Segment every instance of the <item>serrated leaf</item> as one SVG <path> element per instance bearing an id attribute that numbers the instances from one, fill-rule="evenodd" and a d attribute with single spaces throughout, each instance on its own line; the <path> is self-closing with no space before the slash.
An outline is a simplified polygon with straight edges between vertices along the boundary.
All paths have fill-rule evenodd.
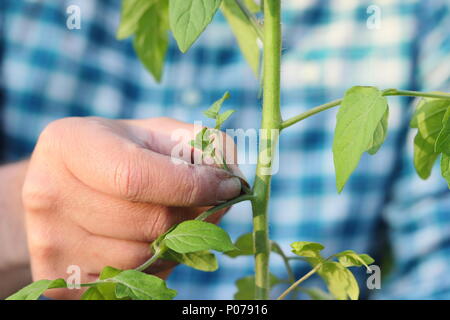
<path id="1" fill-rule="evenodd" d="M 160 0 L 148 9 L 139 22 L 133 44 L 136 52 L 140 60 L 153 76 L 157 82 L 161 82 L 164 67 L 165 59 L 168 47 L 169 39 L 168 5 L 167 0 Z"/>
<path id="2" fill-rule="evenodd" d="M 234 296 L 235 301 L 236 300 L 255 300 L 255 277 L 253 276 L 247 276 L 236 281 L 237 291 Z M 270 273 L 269 275 L 270 287 L 271 288 L 281 282 L 276 276 Z"/>
<path id="3" fill-rule="evenodd" d="M 238 238 L 234 244 L 236 248 L 235 250 L 229 251 L 225 253 L 228 256 L 234 258 L 240 256 L 252 255 L 254 254 L 253 243 L 253 234 L 251 233 L 247 233 L 242 235 Z"/>
<path id="4" fill-rule="evenodd" d="M 366 254 L 359 254 L 355 252 L 352 250 L 346 250 L 335 255 L 338 259 L 341 264 L 345 267 L 351 267 L 355 266 L 359 267 L 364 265 L 369 271 L 370 269 L 369 265 L 373 263 L 374 261 L 375 260 L 368 255 Z"/>
<path id="5" fill-rule="evenodd" d="M 176 252 L 181 253 L 187 253 L 208 250 L 214 250 L 224 252 L 236 249 L 235 248 L 228 234 L 221 228 L 211 223 L 194 220 L 190 220 L 181 223 L 170 232 L 166 236 L 164 241 L 165 245 Z"/>
<path id="6" fill-rule="evenodd" d="M 219 114 L 222 106 L 223 104 L 230 96 L 229 92 L 225 92 L 225 94 L 218 100 L 214 102 L 212 106 L 203 112 L 203 114 L 207 117 L 215 120 Z"/>
<path id="7" fill-rule="evenodd" d="M 372 141 L 367 152 L 371 155 L 372 155 L 376 154 L 381 147 L 385 140 L 387 136 L 388 129 L 388 125 L 389 109 L 386 109 L 386 111 L 383 117 L 377 126 L 374 133 Z"/>
<path id="8" fill-rule="evenodd" d="M 54 280 L 40 280 L 33 283 L 25 287 L 14 294 L 5 299 L 7 300 L 38 300 L 46 291 L 50 289 L 61 288 L 67 288 L 67 282 L 63 279 L 58 279 Z"/>
<path id="9" fill-rule="evenodd" d="M 334 162 L 336 173 L 336 185 L 339 193 L 341 192 L 351 174 L 356 168 L 363 153 L 367 151 L 371 145 L 376 128 L 382 119 L 388 107 L 386 97 L 383 96 L 381 91 L 374 87 L 366 87 L 356 86 L 347 91 L 337 115 L 337 120 L 333 145 L 333 150 Z"/>
<path id="10" fill-rule="evenodd" d="M 139 22 L 141 18 L 153 4 L 159 0 L 123 0 L 122 3 L 120 24 L 116 36 L 119 40 L 124 39 L 134 34 L 138 27 Z"/>
<path id="11" fill-rule="evenodd" d="M 206 136 L 206 135 L 208 128 L 205 127 L 197 133 L 195 139 L 190 141 L 190 145 L 195 148 L 201 150 L 205 150 L 206 148 L 210 143 L 209 139 Z"/>
<path id="12" fill-rule="evenodd" d="M 444 177 L 448 184 L 449 189 L 450 187 L 450 156 L 444 153 L 443 152 L 441 159 L 441 173 L 443 177 Z"/>
<path id="13" fill-rule="evenodd" d="M 171 289 L 167 288 L 165 281 L 155 276 L 146 274 L 135 270 L 126 270 L 111 278 L 111 281 L 117 282 L 116 291 L 116 296 L 119 298 L 129 298 L 133 300 L 172 300 L 176 295 L 176 291 Z"/>
<path id="14" fill-rule="evenodd" d="M 440 131 L 436 140 L 435 147 L 435 152 L 441 152 L 450 155 L 450 100 L 448 100 L 448 106 L 443 118 L 441 131 Z"/>
<path id="15" fill-rule="evenodd" d="M 293 253 L 301 257 L 306 257 L 304 258 L 312 259 L 317 263 L 323 260 L 323 259 L 320 253 L 324 248 L 324 246 L 318 243 L 305 241 L 299 241 L 291 244 L 292 250 Z"/>
<path id="16" fill-rule="evenodd" d="M 228 110 L 223 113 L 218 115 L 216 120 L 216 124 L 215 128 L 218 129 L 220 129 L 222 125 L 235 111 L 236 110 Z"/>
<path id="17" fill-rule="evenodd" d="M 325 261 L 319 269 L 318 272 L 319 276 L 321 276 L 325 282 L 329 290 L 334 297 L 339 300 L 346 300 L 349 298 L 353 300 L 357 300 L 359 296 L 359 287 L 357 282 L 353 274 L 345 267 L 338 262 L 330 261 Z"/>
<path id="18" fill-rule="evenodd" d="M 211 22 L 222 1 L 220 0 L 170 0 L 169 10 L 170 20 L 170 27 L 181 51 L 186 52 L 192 45 Z"/>
<path id="19" fill-rule="evenodd" d="M 259 76 L 260 68 L 260 62 L 261 50 L 258 45 L 258 36 L 247 16 L 242 12 L 235 0 L 224 0 L 221 9 L 229 24 L 235 36 L 242 53 L 257 78 Z M 253 3 L 254 5 L 250 10 L 258 10 L 257 6 L 255 7 L 255 3 L 251 0 L 247 0 L 249 4 Z"/>
<path id="20" fill-rule="evenodd" d="M 218 262 L 216 256 L 212 253 L 208 251 L 203 251 L 181 254 L 176 252 L 172 250 L 169 250 L 163 254 L 161 258 L 173 261 L 184 264 L 197 270 L 208 272 L 212 272 L 218 270 Z"/>

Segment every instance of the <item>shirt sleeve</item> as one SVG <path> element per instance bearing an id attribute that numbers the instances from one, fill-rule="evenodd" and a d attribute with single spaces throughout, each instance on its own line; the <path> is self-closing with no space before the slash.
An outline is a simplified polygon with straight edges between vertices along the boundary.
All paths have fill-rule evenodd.
<path id="1" fill-rule="evenodd" d="M 382 280 L 382 288 L 372 297 L 386 299 L 450 299 L 450 274 L 447 269 L 450 264 L 450 193 L 447 184 L 440 174 L 439 158 L 430 177 L 425 182 L 418 177 L 413 166 L 413 138 L 417 130 L 409 130 L 399 161 L 398 172 L 394 180 L 390 199 L 383 213 L 383 217 L 393 257 L 393 270 Z M 427 91 L 450 91 L 450 4 L 448 0 L 419 1 L 418 14 L 418 23 L 417 52 L 415 65 L 416 89 Z M 409 124 L 405 120 L 405 133 Z"/>

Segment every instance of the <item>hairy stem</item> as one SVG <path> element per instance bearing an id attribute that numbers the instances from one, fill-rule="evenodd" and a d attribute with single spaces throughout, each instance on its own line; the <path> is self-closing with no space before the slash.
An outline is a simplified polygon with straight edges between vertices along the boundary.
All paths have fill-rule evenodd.
<path id="1" fill-rule="evenodd" d="M 280 104 L 280 74 L 281 52 L 281 0 L 264 0 L 264 55 L 263 110 L 259 148 L 258 162 L 253 190 L 254 197 L 252 201 L 253 213 L 253 234 L 255 253 L 255 298 L 258 300 L 264 300 L 269 298 L 270 283 L 269 276 L 269 268 L 270 244 L 268 230 L 268 206 L 270 195 L 270 188 L 272 163 L 272 159 L 275 153 L 275 148 L 278 142 L 278 136 L 281 123 Z"/>

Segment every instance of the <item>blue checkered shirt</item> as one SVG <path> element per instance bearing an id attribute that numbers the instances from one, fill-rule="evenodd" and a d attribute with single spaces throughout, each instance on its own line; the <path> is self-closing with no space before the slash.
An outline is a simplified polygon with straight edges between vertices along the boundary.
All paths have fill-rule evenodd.
<path id="1" fill-rule="evenodd" d="M 261 113 L 258 84 L 242 57 L 223 16 L 219 15 L 190 51 L 182 55 L 172 40 L 162 85 L 155 83 L 136 57 L 130 40 L 119 41 L 114 38 L 119 20 L 120 0 L 0 0 L 0 155 L 4 163 L 29 156 L 41 131 L 50 121 L 67 116 L 98 116 L 112 118 L 138 118 L 166 116 L 189 122 L 204 119 L 201 112 L 228 89 L 232 96 L 226 105 L 239 111 L 227 124 L 232 128 L 258 128 Z M 382 261 L 391 260 L 391 271 L 383 276 L 381 290 L 367 290 L 365 269 L 357 272 L 363 298 L 450 298 L 450 273 L 446 270 L 450 263 L 450 194 L 436 167 L 428 181 L 419 180 L 412 166 L 412 146 L 408 123 L 414 103 L 410 98 L 390 97 L 389 136 L 376 156 L 365 155 L 342 194 L 337 195 L 331 150 L 336 110 L 329 110 L 283 132 L 280 144 L 280 169 L 273 179 L 270 225 L 270 235 L 287 251 L 292 241 L 315 241 L 325 244 L 325 255 L 348 249 L 371 254 L 383 270 L 388 268 Z M 284 35 L 282 81 L 282 115 L 286 118 L 342 96 L 346 89 L 354 85 L 370 85 L 386 88 L 450 91 L 450 2 L 446 0 L 421 1 L 417 0 L 283 0 L 283 23 Z M 235 279 L 252 274 L 253 262 L 251 257 L 235 259 L 220 257 L 220 270 L 206 274 L 180 265 L 169 279 L 169 286 L 179 290 L 179 298 L 200 299 L 233 298 Z M 248 204 L 239 204 L 234 207 L 221 224 L 234 237 L 251 230 L 251 212 Z M 70 30 L 66 27 L 67 7 L 75 4 L 81 8 L 81 29 Z M 367 26 L 371 4 L 381 9 L 381 24 L 379 30 Z M 286 277 L 281 260 L 274 255 L 271 268 L 278 277 Z M 293 267 L 298 277 L 309 270 L 306 264 L 299 262 Z M 244 173 L 251 179 L 255 165 L 242 165 Z M 321 286 L 320 280 L 312 277 L 304 286 Z M 282 285 L 273 290 L 280 293 Z M 392 259 L 386 259 L 388 251 Z"/>

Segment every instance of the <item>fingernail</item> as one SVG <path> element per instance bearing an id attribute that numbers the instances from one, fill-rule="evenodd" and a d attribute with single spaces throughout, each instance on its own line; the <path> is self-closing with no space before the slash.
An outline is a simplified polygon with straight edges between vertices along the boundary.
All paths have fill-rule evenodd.
<path id="1" fill-rule="evenodd" d="M 231 199 L 239 195 L 241 190 L 241 183 L 239 179 L 234 177 L 235 178 L 229 178 L 224 180 L 220 182 L 217 193 L 216 197 L 217 201 L 222 201 Z"/>

